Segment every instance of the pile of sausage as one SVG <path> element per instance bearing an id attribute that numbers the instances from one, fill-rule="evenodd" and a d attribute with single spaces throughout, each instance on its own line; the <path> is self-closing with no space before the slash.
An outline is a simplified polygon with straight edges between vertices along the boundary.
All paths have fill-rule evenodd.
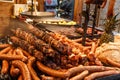
<path id="1" fill-rule="evenodd" d="M 78 65 L 78 66 L 67 69 L 63 69 L 57 70 L 50 68 L 45 65 L 39 60 L 33 56 L 32 55 L 21 48 L 20 47 L 16 47 L 10 44 L 0 44 L 0 59 L 2 62 L 1 74 L 5 74 L 9 73 L 12 77 L 14 77 L 18 80 L 61 80 L 65 79 L 70 80 L 94 80 L 96 78 L 104 76 L 116 74 L 120 74 L 120 69 L 118 68 L 113 67 L 99 66 L 88 66 Z"/>
<path id="2" fill-rule="evenodd" d="M 14 35 L 9 36 L 9 43 L 0 44 L 0 59 L 2 62 L 1 74 L 9 74 L 13 77 L 19 80 L 64 80 L 93 80 L 97 78 L 109 75 L 118 74 L 120 74 L 120 69 L 115 67 L 111 67 L 103 66 L 103 65 L 99 59 L 94 56 L 94 53 L 98 45 L 97 46 L 98 41 L 96 40 L 92 40 L 86 39 L 86 42 L 91 43 L 91 44 L 84 46 L 75 42 L 80 42 L 81 40 L 82 39 L 75 40 L 71 40 L 64 36 L 59 34 L 45 31 L 39 29 L 35 27 L 30 26 L 29 28 L 29 32 L 21 29 L 16 29 L 12 30 L 13 34 Z"/>
<path id="3" fill-rule="evenodd" d="M 33 45 L 35 48 L 43 53 L 44 59 L 41 60 L 45 62 L 43 63 L 48 63 L 50 58 L 53 64 L 54 63 L 65 68 L 65 67 L 68 68 L 78 65 L 78 62 L 79 64 L 82 60 L 80 59 L 85 59 L 86 57 L 86 56 L 83 52 L 82 54 L 82 50 L 83 46 L 72 41 L 65 37 L 59 37 L 58 40 L 56 36 L 55 38 L 55 35 L 57 36 L 56 34 L 54 35 L 54 34 L 46 32 L 42 32 L 42 30 L 39 30 L 40 34 L 38 34 L 42 36 L 41 38 L 37 38 L 36 35 L 33 34 L 29 32 L 21 30 L 22 29 L 15 29 L 17 30 L 13 30 L 14 36 L 11 37 L 11 39 L 12 43 L 21 47 L 22 47 L 23 49 L 26 44 L 25 45 L 21 45 L 21 43 L 24 44 L 23 41 L 28 43 L 29 45 Z M 29 48 L 27 48 L 28 50 L 26 51 L 29 51 Z M 76 58 L 76 59 L 74 58 L 75 56 Z M 37 32 L 39 31 L 34 31 Z M 42 34 L 44 35 L 41 35 Z"/>

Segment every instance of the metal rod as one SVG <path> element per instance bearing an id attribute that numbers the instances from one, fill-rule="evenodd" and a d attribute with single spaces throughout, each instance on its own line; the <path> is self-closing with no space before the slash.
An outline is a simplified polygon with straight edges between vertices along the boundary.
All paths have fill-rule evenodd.
<path id="1" fill-rule="evenodd" d="M 97 16 L 96 23 L 96 27 L 99 27 L 100 15 L 100 10 L 101 12 L 100 8 L 100 6 L 97 12 Z"/>
<path id="2" fill-rule="evenodd" d="M 33 0 L 31 0 L 31 5 L 32 3 L 31 8 L 31 14 L 33 14 L 34 10 L 34 5 Z"/>
<path id="3" fill-rule="evenodd" d="M 84 35 L 83 33 L 82 45 L 86 46 L 85 45 L 87 34 L 87 30 L 89 19 L 90 6 L 90 4 L 86 4 L 86 15 L 85 13 L 86 17 L 85 15 L 85 21 L 83 25 Z"/>
<path id="4" fill-rule="evenodd" d="M 92 38 L 94 38 L 94 35 L 96 23 L 97 18 L 96 20 L 97 17 L 97 14 L 99 5 L 97 4 L 95 4 L 95 9 L 93 17 L 93 21 L 92 32 Z"/>

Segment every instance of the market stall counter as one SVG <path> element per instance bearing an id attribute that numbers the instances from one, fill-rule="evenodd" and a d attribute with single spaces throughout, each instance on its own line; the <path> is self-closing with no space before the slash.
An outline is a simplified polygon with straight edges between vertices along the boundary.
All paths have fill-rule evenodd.
<path id="1" fill-rule="evenodd" d="M 98 45 L 99 40 L 98 39 L 94 39 L 92 40 L 88 38 L 87 40 L 86 38 L 86 46 L 84 46 L 79 42 L 70 39 L 64 35 L 52 31 L 48 31 L 44 29 L 42 29 L 27 23 L 26 22 L 14 19 L 11 19 L 11 20 L 7 34 L 1 33 L 3 35 L 0 40 L 1 44 L 0 43 L 0 48 L 1 74 L 0 79 L 4 79 L 11 80 L 9 79 L 16 80 L 14 79 L 23 80 L 51 80 L 95 80 L 95 79 L 107 76 L 115 75 L 119 76 L 120 73 L 119 64 L 115 58 L 111 58 L 114 59 L 111 61 L 110 59 L 106 58 L 107 62 L 105 61 L 100 60 L 99 55 L 101 53 L 96 51 L 100 49 L 104 52 L 111 50 L 109 48 L 105 48 L 105 51 L 104 50 L 104 48 L 100 48 Z M 119 49 L 119 45 L 115 43 L 111 43 L 107 45 L 111 45 L 116 47 L 114 49 L 117 54 L 113 54 L 118 56 L 120 54 Z M 101 47 L 104 47 L 104 43 Z"/>

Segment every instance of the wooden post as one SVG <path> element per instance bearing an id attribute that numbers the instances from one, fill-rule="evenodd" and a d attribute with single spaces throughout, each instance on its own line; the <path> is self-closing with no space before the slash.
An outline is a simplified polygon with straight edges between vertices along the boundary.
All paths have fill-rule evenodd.
<path id="1" fill-rule="evenodd" d="M 38 2 L 38 10 L 40 11 L 44 11 L 44 0 L 37 0 Z"/>
<path id="2" fill-rule="evenodd" d="M 114 15 L 114 7 L 116 0 L 110 0 L 109 3 L 108 7 L 107 16 L 108 19 Z"/>
<path id="3" fill-rule="evenodd" d="M 81 16 L 83 5 L 83 1 L 85 0 L 75 0 L 74 7 L 74 15 L 73 20 L 80 24 L 81 24 L 81 20 L 82 14 Z"/>

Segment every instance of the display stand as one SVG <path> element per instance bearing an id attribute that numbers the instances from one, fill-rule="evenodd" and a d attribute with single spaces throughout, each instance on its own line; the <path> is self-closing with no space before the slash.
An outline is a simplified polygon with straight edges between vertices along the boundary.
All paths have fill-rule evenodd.
<path id="1" fill-rule="evenodd" d="M 100 8 L 100 6 L 103 2 L 103 0 L 97 0 L 99 1 L 95 0 L 91 3 L 89 4 L 86 4 L 86 10 L 82 12 L 82 14 L 85 19 L 83 25 L 84 34 L 83 35 L 82 45 L 86 45 L 85 44 L 87 33 L 88 24 L 89 20 L 89 17 L 92 16 L 93 20 L 92 31 L 92 35 L 91 33 L 92 37 L 91 37 L 93 40 L 94 36 L 94 32 L 96 25 L 96 23 L 98 19 L 97 16 L 100 14 L 97 14 L 97 13 Z M 88 14 L 90 13 L 90 4 L 93 4 L 95 5 L 94 14 L 92 15 Z"/>

